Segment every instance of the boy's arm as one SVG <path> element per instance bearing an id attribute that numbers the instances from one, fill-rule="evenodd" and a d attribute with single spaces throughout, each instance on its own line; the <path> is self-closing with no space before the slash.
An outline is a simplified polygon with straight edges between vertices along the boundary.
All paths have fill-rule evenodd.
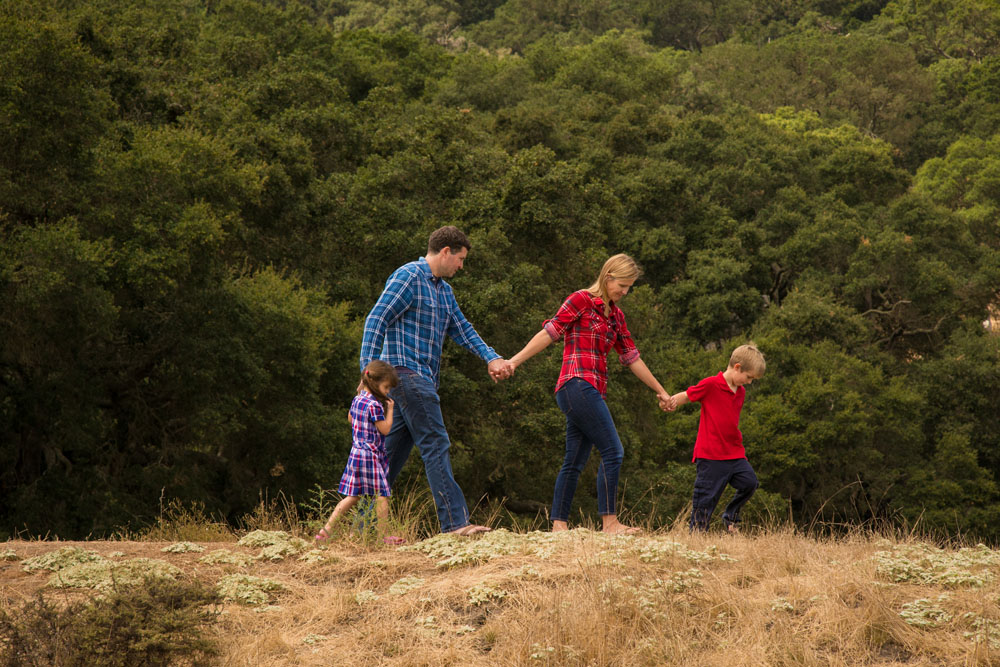
<path id="1" fill-rule="evenodd" d="M 689 398 L 686 391 L 682 391 L 672 396 L 673 401 L 675 406 L 678 407 L 685 404 L 690 402 Z"/>

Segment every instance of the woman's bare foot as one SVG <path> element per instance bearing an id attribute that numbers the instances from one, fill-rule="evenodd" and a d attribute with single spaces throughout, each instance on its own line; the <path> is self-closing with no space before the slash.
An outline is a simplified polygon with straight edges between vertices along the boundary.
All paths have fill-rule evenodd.
<path id="1" fill-rule="evenodd" d="M 634 535 L 642 532 L 642 528 L 627 526 L 620 523 L 615 516 L 609 515 L 604 517 L 602 531 L 609 534 L 615 534 Z"/>
<path id="2" fill-rule="evenodd" d="M 490 531 L 491 529 L 486 526 L 471 524 L 465 526 L 446 533 L 465 537 L 471 536 Z"/>
<path id="3" fill-rule="evenodd" d="M 563 521 L 554 520 L 552 527 L 552 532 L 560 532 L 564 531 L 569 530 L 567 522 Z"/>

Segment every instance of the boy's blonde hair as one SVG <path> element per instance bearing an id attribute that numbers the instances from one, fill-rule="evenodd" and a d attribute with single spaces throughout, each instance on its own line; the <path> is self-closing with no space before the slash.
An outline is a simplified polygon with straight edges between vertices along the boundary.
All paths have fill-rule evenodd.
<path id="1" fill-rule="evenodd" d="M 633 258 L 628 255 L 620 253 L 609 258 L 603 266 L 596 281 L 586 290 L 592 294 L 601 298 L 607 305 L 609 301 L 606 284 L 608 279 L 625 280 L 637 280 L 641 274 L 641 270 Z"/>
<path id="2" fill-rule="evenodd" d="M 766 369 L 766 362 L 764 356 L 752 341 L 750 343 L 739 346 L 732 353 L 729 362 L 729 367 L 733 368 L 738 362 L 742 369 L 746 371 L 758 374 L 762 376 Z"/>

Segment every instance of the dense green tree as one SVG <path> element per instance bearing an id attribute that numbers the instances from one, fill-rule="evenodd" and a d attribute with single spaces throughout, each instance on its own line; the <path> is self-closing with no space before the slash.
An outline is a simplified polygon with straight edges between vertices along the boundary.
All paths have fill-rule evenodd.
<path id="1" fill-rule="evenodd" d="M 828 123 L 848 122 L 862 131 L 886 140 L 906 151 L 912 136 L 923 122 L 920 112 L 932 95 L 932 77 L 919 65 L 910 49 L 882 38 L 853 33 L 841 35 L 807 29 L 758 47 L 733 41 L 706 50 L 693 67 L 698 76 L 719 95 L 762 112 L 771 112 L 783 106 L 820 112 Z"/>
<path id="2" fill-rule="evenodd" d="M 871 27 L 908 46 L 922 63 L 927 63 L 942 59 L 961 58 L 980 60 L 988 56 L 997 55 L 1000 48 L 996 38 L 1000 25 L 1000 12 L 993 0 L 934 0 L 918 3 L 901 0 L 892 0 L 887 4 Z"/>
<path id="3" fill-rule="evenodd" d="M 0 7 L 0 429 L 0 530 L 85 537 L 150 522 L 163 501 L 200 502 L 211 512 L 238 519 L 264 493 L 284 492 L 301 503 L 311 488 L 334 486 L 350 444 L 345 414 L 355 388 L 361 322 L 392 269 L 423 254 L 431 230 L 457 223 L 473 240 L 467 267 L 452 280 L 465 315 L 503 356 L 516 353 L 571 291 L 588 286 L 608 255 L 628 251 L 646 271 L 623 305 L 644 360 L 673 392 L 725 368 L 729 350 L 752 336 L 768 354 L 768 374 L 751 388 L 742 425 L 763 486 L 748 511 L 802 522 L 896 521 L 995 539 L 999 497 L 997 340 L 981 323 L 996 306 L 1000 269 L 995 6 L 984 0 L 919 3 L 874 0 L 621 2 L 268 0 L 94 1 L 14 0 Z M 512 511 L 544 512 L 562 455 L 563 419 L 551 396 L 561 359 L 556 345 L 500 386 L 491 383 L 480 360 L 447 342 L 441 386 L 456 473 L 471 502 L 508 500 Z M 608 400 L 626 448 L 624 501 L 660 525 L 682 516 L 689 501 L 697 410 L 660 413 L 646 388 L 612 359 Z M 581 482 L 580 508 L 594 510 L 593 464 Z M 402 483 L 422 484 L 419 458 L 413 456 Z"/>
<path id="4" fill-rule="evenodd" d="M 78 42 L 65 24 L 24 16 L 17 6 L 0 7 L 0 51 L 3 55 L 0 71 L 0 169 L 0 210 L 12 216 L 10 222 L 29 222 L 39 219 L 54 221 L 75 211 L 79 199 L 85 195 L 93 163 L 92 151 L 108 125 L 111 108 L 106 82 L 101 78 L 97 62 Z"/>

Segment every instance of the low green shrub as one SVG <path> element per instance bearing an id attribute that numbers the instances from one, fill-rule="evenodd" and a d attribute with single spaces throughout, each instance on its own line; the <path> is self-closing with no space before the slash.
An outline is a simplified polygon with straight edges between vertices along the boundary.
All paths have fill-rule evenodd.
<path id="1" fill-rule="evenodd" d="M 178 664 L 209 665 L 217 654 L 214 642 L 204 636 L 204 629 L 214 622 L 217 613 L 212 607 L 220 601 L 216 592 L 200 583 L 155 579 L 147 579 L 135 585 L 117 588 L 93 600 L 62 605 L 40 592 L 34 600 L 17 609 L 0 612 L 0 667 L 56 665 L 64 666 L 133 667 Z"/>

